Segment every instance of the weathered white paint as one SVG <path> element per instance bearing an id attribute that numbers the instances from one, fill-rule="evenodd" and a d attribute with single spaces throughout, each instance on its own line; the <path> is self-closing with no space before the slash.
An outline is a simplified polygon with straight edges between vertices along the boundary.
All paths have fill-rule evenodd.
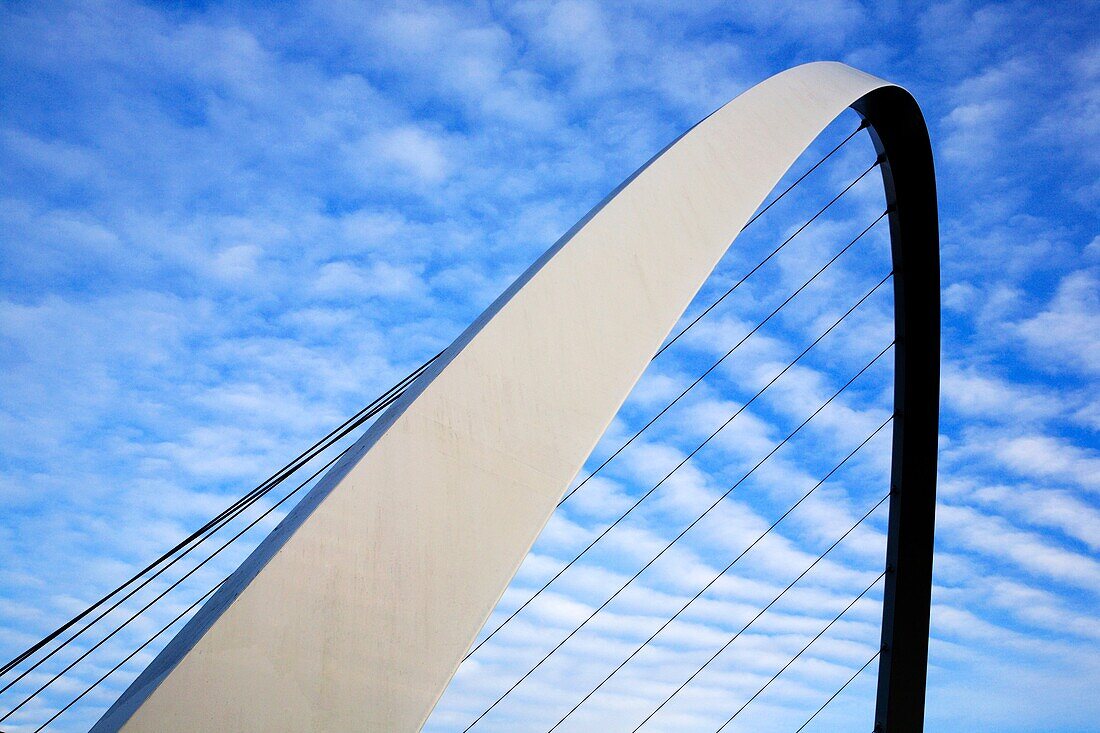
<path id="1" fill-rule="evenodd" d="M 837 63 L 815 63 L 791 69 L 754 87 L 712 114 L 646 165 L 544 255 L 462 335 L 410 392 L 381 419 L 210 601 L 93 730 L 162 733 L 204 731 L 416 731 L 424 722 L 561 496 L 651 358 L 743 225 L 797 157 L 842 110 L 886 82 Z"/>

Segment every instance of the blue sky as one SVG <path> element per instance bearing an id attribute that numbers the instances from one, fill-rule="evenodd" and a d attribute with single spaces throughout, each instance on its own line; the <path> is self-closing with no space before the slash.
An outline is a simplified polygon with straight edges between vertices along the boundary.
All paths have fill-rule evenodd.
<path id="1" fill-rule="evenodd" d="M 1099 731 L 1100 411 L 1095 385 L 1100 363 L 1100 11 L 1079 4 L 782 2 L 599 3 L 549 3 L 0 3 L 0 655 L 7 659 L 202 522 L 456 336 L 526 266 L 629 173 L 691 124 L 751 85 L 798 62 L 835 58 L 908 87 L 922 105 L 931 131 L 940 186 L 944 324 L 940 494 L 928 705 L 929 731 Z M 879 293 L 673 478 L 659 494 L 462 668 L 427 726 L 430 731 L 460 729 L 890 340 L 889 292 Z M 481 730 L 544 730 L 889 413 L 889 360 L 843 397 L 477 727 Z M 877 228 L 555 516 L 489 623 L 500 620 L 886 273 L 886 240 Z M 577 729 L 629 729 L 874 502 L 885 485 L 888 444 L 875 441 L 569 721 Z M 880 571 L 884 524 L 876 514 L 645 728 L 713 730 Z M 792 253 L 758 275 L 649 370 L 594 455 L 593 467 L 882 210 L 881 187 L 871 175 L 792 244 Z M 880 597 L 873 592 L 736 720 L 739 730 L 792 730 L 875 651 Z M 861 135 L 736 243 L 688 313 L 695 313 L 874 159 Z M 225 555 L 3 726 L 30 731 L 234 566 L 246 547 Z M 830 706 L 815 729 L 870 729 L 874 667 Z M 149 649 L 50 729 L 84 730 L 149 657 Z M 859 123 L 844 114 L 794 171 L 803 170 Z"/>

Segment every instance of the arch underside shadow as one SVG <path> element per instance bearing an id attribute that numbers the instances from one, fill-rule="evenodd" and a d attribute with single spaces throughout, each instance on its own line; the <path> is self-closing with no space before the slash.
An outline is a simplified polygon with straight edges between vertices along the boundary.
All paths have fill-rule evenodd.
<path id="1" fill-rule="evenodd" d="M 895 409 L 891 507 L 877 721 L 884 731 L 919 730 L 922 722 L 934 514 L 939 351 L 938 242 L 932 157 L 923 120 L 913 98 L 900 88 L 841 64 L 825 62 L 796 67 L 757 85 L 707 117 L 643 166 L 557 242 L 470 326 L 328 473 L 175 637 L 94 727 L 93 731 L 403 731 L 420 729 L 567 487 L 651 359 L 737 234 L 795 160 L 839 113 L 851 106 L 868 121 L 883 163 L 895 275 Z"/>

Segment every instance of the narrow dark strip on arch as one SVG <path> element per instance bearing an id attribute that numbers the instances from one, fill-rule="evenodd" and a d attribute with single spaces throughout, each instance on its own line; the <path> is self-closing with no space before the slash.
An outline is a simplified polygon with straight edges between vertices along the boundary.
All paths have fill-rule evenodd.
<path id="1" fill-rule="evenodd" d="M 936 496 L 940 351 L 939 260 L 939 235 L 935 177 L 931 147 L 924 119 L 914 98 L 902 88 L 888 87 L 873 91 L 851 106 L 870 124 L 871 137 L 883 163 L 881 168 L 890 216 L 891 246 L 895 273 L 895 333 L 896 337 L 894 403 L 898 417 L 894 426 L 890 511 L 876 715 L 876 727 L 883 733 L 922 733 L 926 687 Z"/>

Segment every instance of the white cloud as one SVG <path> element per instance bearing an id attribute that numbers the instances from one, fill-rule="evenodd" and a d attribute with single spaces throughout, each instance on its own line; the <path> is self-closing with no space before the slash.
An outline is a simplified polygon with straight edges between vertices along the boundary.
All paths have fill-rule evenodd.
<path id="1" fill-rule="evenodd" d="M 1095 452 L 1077 446 L 1067 440 L 1045 435 L 1028 435 L 997 442 L 993 448 L 994 452 L 1007 466 L 1024 475 L 1065 481 L 1095 491 L 1100 489 L 1100 457 Z"/>
<path id="2" fill-rule="evenodd" d="M 372 148 L 381 158 L 394 164 L 403 172 L 407 173 L 426 183 L 439 184 L 448 174 L 450 167 L 441 138 L 429 134 L 422 129 L 406 126 L 383 133 L 373 141 Z"/>
<path id="3" fill-rule="evenodd" d="M 1100 373 L 1100 276 L 1090 269 L 1067 274 L 1059 284 L 1057 292 L 1048 307 L 1034 317 L 1020 324 L 1019 331 L 1033 351 L 1035 361 L 1044 369 L 1057 370 L 1071 368 L 1094 374 Z"/>

